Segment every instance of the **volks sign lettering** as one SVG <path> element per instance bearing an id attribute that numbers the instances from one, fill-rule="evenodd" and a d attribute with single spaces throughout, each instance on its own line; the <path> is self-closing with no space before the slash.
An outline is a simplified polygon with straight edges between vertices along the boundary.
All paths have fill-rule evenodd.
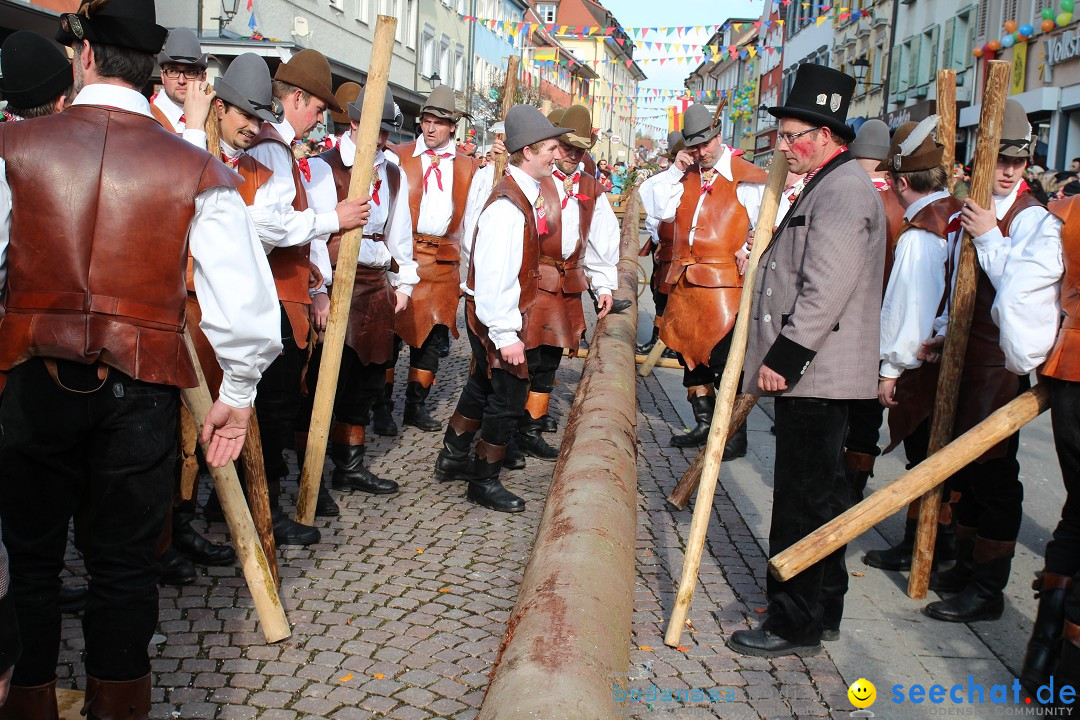
<path id="1" fill-rule="evenodd" d="M 1043 81 L 1047 83 L 1052 83 L 1052 69 L 1054 65 L 1080 56 L 1080 35 L 1072 29 L 1055 38 L 1044 40 L 1045 66 L 1045 74 Z"/>

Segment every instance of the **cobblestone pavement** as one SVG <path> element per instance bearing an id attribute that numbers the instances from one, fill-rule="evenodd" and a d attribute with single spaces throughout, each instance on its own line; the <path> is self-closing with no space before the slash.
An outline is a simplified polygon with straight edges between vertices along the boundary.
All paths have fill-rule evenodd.
<path id="1" fill-rule="evenodd" d="M 430 473 L 442 436 L 407 428 L 397 439 L 371 436 L 368 454 L 372 471 L 401 482 L 402 492 L 391 498 L 337 494 L 343 515 L 330 521 L 319 519 L 323 542 L 308 548 L 286 548 L 281 554 L 282 598 L 294 630 L 291 638 L 277 645 L 265 645 L 239 568 L 200 568 L 197 582 L 184 588 L 163 588 L 156 649 L 152 717 L 243 719 L 473 718 L 477 714 L 535 534 L 553 464 L 530 459 L 527 470 L 503 474 L 508 487 L 527 499 L 527 511 L 517 515 L 496 514 L 465 502 L 463 485 L 435 483 Z M 736 656 L 723 645 L 725 635 L 748 624 L 763 607 L 764 557 L 730 499 L 720 489 L 685 644 L 679 651 L 662 645 L 664 622 L 671 606 L 691 513 L 672 513 L 663 499 L 691 458 L 691 452 L 668 447 L 668 436 L 680 424 L 671 403 L 653 378 L 639 382 L 639 552 L 629 688 L 720 692 L 726 702 L 620 703 L 627 717 L 721 718 L 828 717 L 833 707 L 849 713 L 840 676 L 827 656 L 772 661 Z M 436 417 L 449 418 L 467 368 L 466 342 L 456 340 L 432 395 Z M 59 685 L 82 687 L 81 636 L 78 617 L 65 616 Z M 551 406 L 563 427 L 582 360 L 565 360 Z M 207 535 L 223 542 L 224 524 L 212 523 Z M 68 566 L 76 576 L 84 571 L 74 552 Z M 399 382 L 396 410 L 400 419 L 403 388 Z"/>

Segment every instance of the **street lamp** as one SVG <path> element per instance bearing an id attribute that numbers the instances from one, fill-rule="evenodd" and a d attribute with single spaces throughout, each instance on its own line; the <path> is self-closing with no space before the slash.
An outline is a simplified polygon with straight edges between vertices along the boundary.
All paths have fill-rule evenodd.
<path id="1" fill-rule="evenodd" d="M 867 77 L 869 73 L 871 65 L 866 56 L 862 55 L 852 63 L 852 72 L 856 80 L 865 84 L 866 88 L 883 87 L 882 83 L 867 82 Z"/>
<path id="2" fill-rule="evenodd" d="M 441 84 L 441 79 L 436 69 L 433 71 L 429 79 L 431 89 L 433 90 Z"/>
<path id="3" fill-rule="evenodd" d="M 770 115 L 768 111 L 768 106 L 762 102 L 758 109 L 758 126 L 760 127 L 770 122 Z"/>

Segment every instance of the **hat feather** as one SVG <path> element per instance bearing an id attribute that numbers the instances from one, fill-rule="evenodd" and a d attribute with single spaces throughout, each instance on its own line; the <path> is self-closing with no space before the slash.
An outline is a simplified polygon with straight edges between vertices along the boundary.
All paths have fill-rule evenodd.
<path id="1" fill-rule="evenodd" d="M 92 15 L 105 7 L 111 0 L 91 0 L 79 11 L 88 18 Z"/>
<path id="2" fill-rule="evenodd" d="M 899 155 L 903 157 L 907 157 L 913 154 L 930 134 L 935 131 L 939 123 L 940 119 L 940 115 L 931 115 L 919 122 L 906 139 L 899 146 Z"/>

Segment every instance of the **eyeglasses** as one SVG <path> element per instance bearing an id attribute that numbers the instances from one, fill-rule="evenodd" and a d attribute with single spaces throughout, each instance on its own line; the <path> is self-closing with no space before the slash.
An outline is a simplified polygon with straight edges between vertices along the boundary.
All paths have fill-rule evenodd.
<path id="1" fill-rule="evenodd" d="M 199 68 L 189 68 L 181 69 L 173 67 L 162 68 L 162 75 L 171 79 L 177 79 L 181 74 L 188 80 L 192 81 L 200 79 L 204 71 Z"/>
<path id="2" fill-rule="evenodd" d="M 814 127 L 795 133 L 778 133 L 777 137 L 779 142 L 784 142 L 791 146 L 797 138 L 801 137 L 801 136 L 822 129 L 819 127 Z"/>

